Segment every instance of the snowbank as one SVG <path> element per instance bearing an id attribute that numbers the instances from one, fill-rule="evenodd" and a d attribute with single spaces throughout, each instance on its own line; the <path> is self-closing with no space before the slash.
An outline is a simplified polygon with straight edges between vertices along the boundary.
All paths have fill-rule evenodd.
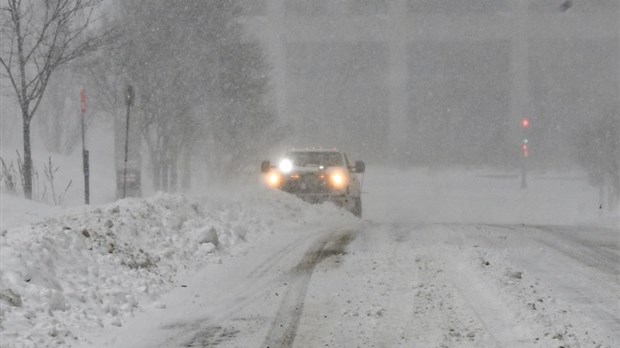
<path id="1" fill-rule="evenodd" d="M 83 331 L 111 325 L 121 326 L 125 317 L 130 316 L 147 303 L 153 304 L 184 273 L 194 271 L 204 264 L 221 262 L 221 256 L 242 253 L 257 238 L 284 224 L 302 224 L 319 219 L 353 219 L 351 215 L 330 205 L 310 206 L 291 196 L 278 192 L 247 193 L 241 200 L 203 199 L 200 203 L 192 202 L 180 195 L 158 194 L 148 199 L 127 199 L 111 204 L 89 208 L 51 217 L 31 225 L 3 229 L 0 245 L 1 251 L 0 327 L 3 347 L 24 347 L 69 346 L 79 340 Z"/>

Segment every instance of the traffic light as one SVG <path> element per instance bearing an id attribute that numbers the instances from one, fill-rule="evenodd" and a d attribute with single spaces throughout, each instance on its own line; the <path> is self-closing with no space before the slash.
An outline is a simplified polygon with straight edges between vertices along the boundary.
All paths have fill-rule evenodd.
<path id="1" fill-rule="evenodd" d="M 529 128 L 530 124 L 530 122 L 528 118 L 523 118 L 521 121 L 521 125 L 522 129 L 526 129 Z"/>
<path id="2" fill-rule="evenodd" d="M 529 156 L 529 144 L 528 146 L 529 141 L 527 135 L 527 130 L 528 130 L 530 126 L 530 122 L 529 118 L 522 118 L 520 122 L 520 125 L 522 129 L 522 136 L 521 153 L 524 158 L 530 157 Z"/>
<path id="3" fill-rule="evenodd" d="M 521 150 L 523 157 L 529 157 L 529 152 L 528 145 L 526 144 L 522 144 L 521 146 Z"/>

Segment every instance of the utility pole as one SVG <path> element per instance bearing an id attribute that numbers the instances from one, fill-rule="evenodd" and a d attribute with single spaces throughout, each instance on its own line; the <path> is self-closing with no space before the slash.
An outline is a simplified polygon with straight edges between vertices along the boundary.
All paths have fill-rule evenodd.
<path id="1" fill-rule="evenodd" d="M 125 101 L 127 107 L 126 122 L 125 143 L 124 158 L 123 185 L 123 194 L 122 198 L 126 198 L 127 167 L 128 157 L 128 145 L 129 143 L 128 138 L 129 134 L 130 114 L 130 108 L 133 104 L 134 100 L 134 91 L 132 86 L 128 84 L 126 92 L 126 97 Z"/>
<path id="2" fill-rule="evenodd" d="M 86 102 L 86 97 L 85 90 L 83 87 L 80 92 L 81 116 L 81 124 L 82 146 L 83 172 L 84 176 L 85 192 L 85 204 L 89 205 L 89 153 L 86 149 L 85 142 L 85 124 Z"/>

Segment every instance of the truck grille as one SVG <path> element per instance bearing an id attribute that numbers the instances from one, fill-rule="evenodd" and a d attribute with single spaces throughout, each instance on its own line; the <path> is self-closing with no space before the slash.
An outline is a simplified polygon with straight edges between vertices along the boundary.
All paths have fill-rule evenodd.
<path id="1" fill-rule="evenodd" d="M 326 179 L 322 174 L 318 173 L 305 173 L 303 174 L 294 174 L 289 177 L 284 187 L 284 191 L 292 193 L 329 193 L 329 188 Z"/>

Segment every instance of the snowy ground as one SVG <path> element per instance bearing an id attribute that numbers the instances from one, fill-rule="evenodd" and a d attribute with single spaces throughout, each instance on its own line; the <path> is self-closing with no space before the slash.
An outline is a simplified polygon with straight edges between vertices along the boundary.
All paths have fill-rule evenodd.
<path id="1" fill-rule="evenodd" d="M 595 192 L 579 174 L 531 173 L 528 190 L 520 190 L 517 176 L 489 171 L 374 170 L 370 167 L 364 179 L 364 220 L 357 219 L 331 205 L 308 205 L 283 193 L 253 188 L 236 188 L 233 195 L 211 194 L 199 197 L 159 194 L 146 199 L 129 199 L 109 204 L 63 208 L 43 206 L 2 193 L 0 347 L 209 347 L 314 346 L 351 347 L 620 347 L 620 212 L 600 213 Z"/>

